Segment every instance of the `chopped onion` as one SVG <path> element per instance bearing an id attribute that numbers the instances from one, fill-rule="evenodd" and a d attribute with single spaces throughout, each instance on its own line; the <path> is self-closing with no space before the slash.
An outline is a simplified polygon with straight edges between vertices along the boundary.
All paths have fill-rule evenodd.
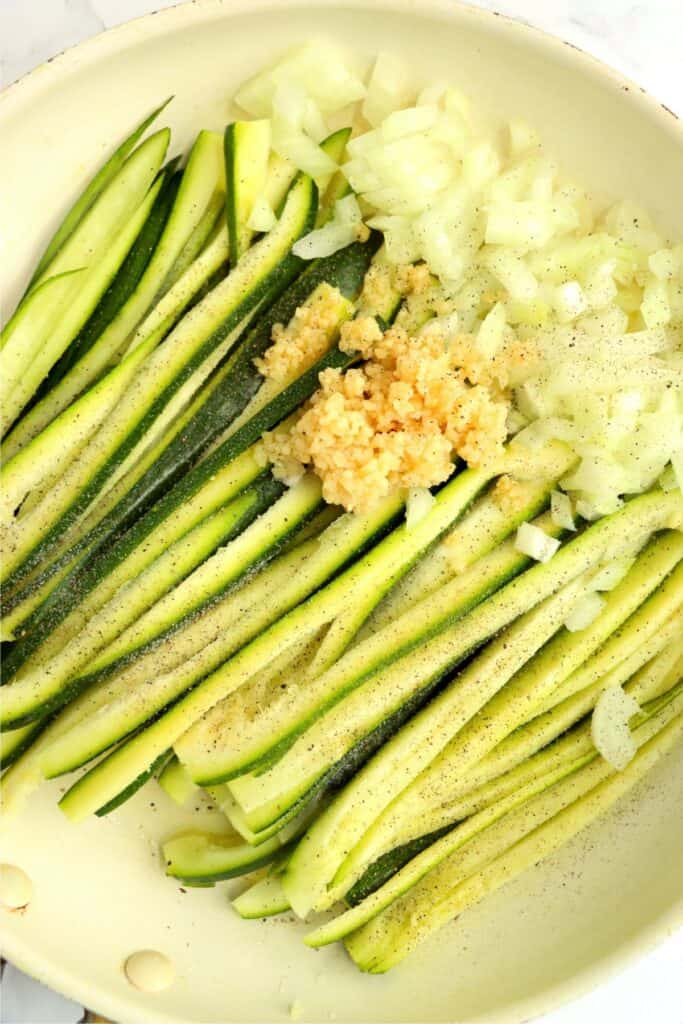
<path id="1" fill-rule="evenodd" d="M 576 527 L 574 521 L 571 501 L 568 495 L 558 490 L 553 490 L 551 494 L 551 518 L 554 523 L 564 529 L 575 531 Z"/>
<path id="2" fill-rule="evenodd" d="M 635 755 L 637 748 L 629 727 L 629 723 L 634 714 L 639 713 L 640 707 L 636 700 L 619 686 L 612 686 L 603 691 L 596 703 L 591 720 L 591 732 L 594 745 L 602 757 L 617 771 L 623 770 Z"/>
<path id="3" fill-rule="evenodd" d="M 651 254 L 648 259 L 648 265 L 650 270 L 658 279 L 662 280 L 673 279 L 679 274 L 679 268 L 677 256 L 674 250 L 670 249 L 661 249 L 656 252 Z"/>
<path id="4" fill-rule="evenodd" d="M 610 591 L 616 587 L 626 575 L 633 565 L 635 561 L 635 557 L 621 557 L 613 560 L 600 568 L 591 580 L 591 588 L 596 591 Z"/>
<path id="5" fill-rule="evenodd" d="M 500 349 L 504 339 L 504 333 L 507 321 L 506 309 L 503 303 L 497 302 L 483 320 L 477 333 L 476 340 L 477 349 L 488 358 L 494 356 Z"/>
<path id="6" fill-rule="evenodd" d="M 597 593 L 589 593 L 580 598 L 565 620 L 564 624 L 567 630 L 571 632 L 578 632 L 588 627 L 598 617 L 604 606 L 605 602 Z"/>
<path id="7" fill-rule="evenodd" d="M 358 238 L 358 229 L 362 224 L 361 211 L 355 196 L 350 195 L 336 201 L 333 218 L 321 228 L 314 230 L 297 241 L 292 248 L 293 253 L 303 259 L 311 259 L 328 256 L 349 245 Z"/>
<path id="8" fill-rule="evenodd" d="M 549 561 L 559 548 L 562 542 L 545 533 L 541 528 L 529 523 L 522 523 L 517 530 L 515 544 L 515 549 L 542 563 Z"/>
<path id="9" fill-rule="evenodd" d="M 263 196 L 258 196 L 254 203 L 247 225 L 252 230 L 260 233 L 264 233 L 270 231 L 277 221 L 276 215 L 267 199 Z"/>
<path id="10" fill-rule="evenodd" d="M 415 91 L 404 64 L 392 54 L 380 53 L 377 57 L 368 83 L 366 96 L 362 108 L 362 114 L 373 127 L 379 124 L 392 112 L 408 105 Z"/>
<path id="11" fill-rule="evenodd" d="M 570 281 L 556 287 L 553 292 L 552 304 L 560 323 L 567 323 L 576 319 L 587 309 L 588 304 L 579 281 Z"/>
<path id="12" fill-rule="evenodd" d="M 424 487 L 409 488 L 406 504 L 406 527 L 408 531 L 412 530 L 430 511 L 435 499 L 429 490 Z"/>
<path id="13" fill-rule="evenodd" d="M 317 40 L 291 50 L 284 58 L 273 67 L 256 75 L 245 83 L 234 97 L 237 104 L 255 117 L 269 117 L 272 112 L 272 103 L 277 87 L 282 83 L 293 83 L 299 85 L 317 105 L 321 112 L 327 115 L 363 98 L 366 90 L 361 80 L 348 65 L 341 50 L 332 44 Z"/>
<path id="14" fill-rule="evenodd" d="M 517 157 L 531 150 L 539 149 L 541 144 L 540 137 L 533 127 L 525 121 L 521 119 L 513 119 L 508 123 L 509 146 L 511 157 Z"/>

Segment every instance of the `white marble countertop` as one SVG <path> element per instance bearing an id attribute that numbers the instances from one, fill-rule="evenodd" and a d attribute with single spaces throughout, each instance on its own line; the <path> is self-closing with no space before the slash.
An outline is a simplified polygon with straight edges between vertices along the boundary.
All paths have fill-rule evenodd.
<path id="1" fill-rule="evenodd" d="M 683 0 L 492 0 L 469 0 L 479 6 L 511 15 L 563 38 L 588 51 L 634 79 L 675 112 L 683 116 L 683 65 L 680 46 L 683 39 Z M 0 79 L 5 86 L 52 55 L 103 30 L 153 10 L 173 6 L 176 0 L 0 0 Z M 641 1024 L 683 1024 L 683 933 L 678 934 L 647 957 L 589 995 L 547 1017 L 545 1024 Z M 3 1024 L 48 1024 L 77 1019 L 64 1007 L 51 1010 L 27 989 L 23 989 L 19 1003 L 0 1011 Z"/>

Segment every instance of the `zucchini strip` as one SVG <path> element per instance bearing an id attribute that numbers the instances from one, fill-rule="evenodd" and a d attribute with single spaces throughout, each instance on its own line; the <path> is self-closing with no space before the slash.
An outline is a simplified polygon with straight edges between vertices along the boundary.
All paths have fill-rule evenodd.
<path id="1" fill-rule="evenodd" d="M 71 345 L 53 367 L 37 391 L 33 401 L 39 400 L 58 383 L 91 348 L 117 315 L 137 286 L 153 254 L 172 208 L 181 179 L 181 172 L 175 170 L 176 161 L 171 161 L 160 174 L 158 192 L 147 218 L 120 269 L 91 316 Z"/>
<path id="2" fill-rule="evenodd" d="M 179 806 L 184 806 L 189 799 L 198 789 L 176 757 L 172 755 L 159 775 L 158 780 L 160 786 L 173 801 Z"/>
<path id="3" fill-rule="evenodd" d="M 113 507 L 105 498 L 106 517 L 95 509 L 83 527 L 85 533 L 91 523 L 95 529 L 89 540 L 90 547 L 96 541 L 99 545 L 143 503 L 149 503 L 187 464 L 225 424 L 240 414 L 263 380 L 252 361 L 270 345 L 274 324 L 288 321 L 323 281 L 338 288 L 345 297 L 357 296 L 377 242 L 375 237 L 369 244 L 352 246 L 309 267 L 252 330 L 243 344 L 214 374 L 204 393 L 197 395 L 197 407 L 184 421 L 167 445 L 133 469 L 129 475 L 130 488 L 123 480 L 118 486 Z M 270 427 L 276 423 L 315 390 L 319 372 L 328 357 L 323 357 L 320 363 L 270 401 L 250 425 L 244 424 L 239 434 L 224 444 L 222 452 L 196 468 L 155 508 L 133 527 L 140 542 L 179 504 L 191 500 L 195 490 Z M 75 600 L 81 600 L 87 583 L 82 570 L 77 566 L 73 576 L 60 587 L 58 613 L 65 616 Z M 40 610 L 24 624 L 27 629 L 38 627 L 42 636 L 55 620 L 54 600 L 44 614 Z M 115 551 L 105 556 L 110 565 Z"/>
<path id="4" fill-rule="evenodd" d="M 254 543 L 251 538 L 256 518 L 282 491 L 282 485 L 265 477 L 196 526 L 162 554 L 143 572 L 126 583 L 96 613 L 89 616 L 84 625 L 61 650 L 52 652 L 48 660 L 36 659 L 38 664 L 26 663 L 17 679 L 7 685 L 7 707 L 10 715 L 27 706 L 52 711 L 85 687 L 90 678 L 78 677 L 78 672 L 103 646 L 204 560 L 221 544 L 226 544 L 220 553 L 231 566 L 227 578 L 232 584 L 252 567 L 255 560 L 264 558 L 263 530 L 257 530 L 258 541 Z"/>
<path id="5" fill-rule="evenodd" d="M 451 739 L 446 743 L 447 733 L 442 724 L 441 735 L 430 723 L 433 717 L 431 708 L 413 721 L 393 752 L 393 764 L 400 760 L 399 750 L 406 742 L 426 753 L 426 758 L 414 755 L 416 768 L 400 772 L 400 778 L 407 785 L 402 789 L 392 780 L 387 802 L 367 833 L 346 858 L 336 874 L 330 896 L 338 887 L 345 891 L 362 875 L 366 867 L 392 848 L 411 841 L 452 821 L 448 807 L 451 790 L 466 776 L 468 769 L 489 752 L 516 727 L 528 720 L 530 707 L 537 703 L 539 690 L 551 688 L 554 681 L 549 666 L 553 666 L 552 649 L 563 638 L 562 634 L 544 650 L 539 653 L 537 666 L 532 661 L 459 731 L 451 729 Z M 628 621 L 623 628 L 638 646 L 668 619 L 674 609 L 671 604 L 673 580 L 667 580 L 634 616 L 639 622 Z M 600 652 L 591 658 L 583 670 L 596 683 L 623 659 L 623 647 L 615 643 L 616 633 Z M 470 666 L 460 678 L 458 685 L 461 689 L 465 678 L 472 670 Z M 419 717 L 426 721 L 427 731 L 419 731 Z M 659 603 L 663 613 L 658 617 L 653 603 Z M 381 784 L 376 775 L 372 781 L 373 788 Z M 649 611 L 649 628 L 643 628 Z M 386 775 L 390 775 L 388 762 L 385 766 Z M 679 575 L 679 589 L 683 576 L 682 571 Z"/>
<path id="6" fill-rule="evenodd" d="M 131 219 L 145 197 L 161 166 L 170 136 L 165 129 L 151 137 L 134 152 L 106 191 L 94 205 L 53 262 L 51 268 L 55 275 L 79 267 L 85 267 L 84 273 L 60 303 L 46 300 L 43 318 L 19 317 L 26 324 L 20 348 L 14 317 L 2 333 L 7 339 L 2 350 L 4 369 L 3 379 L 0 383 L 0 397 L 3 407 L 0 416 L 0 433 L 4 436 L 51 368 L 81 329 L 112 280 L 132 245 L 141 225 L 133 217 L 134 231 L 130 227 Z"/>
<path id="7" fill-rule="evenodd" d="M 144 323 L 150 325 L 144 346 L 140 345 L 103 379 L 65 411 L 0 471 L 5 501 L 2 514 L 9 519 L 23 496 L 43 479 L 60 448 L 71 445 L 73 455 L 84 445 L 133 377 L 149 351 L 162 339 L 167 323 L 178 316 L 207 278 L 227 260 L 227 239 L 224 234 L 215 239 L 204 253 L 159 304 Z M 93 550 L 98 536 L 97 528 L 126 493 L 160 456 L 177 435 L 182 432 L 196 411 L 195 402 L 202 403 L 202 392 L 167 430 L 155 445 L 148 446 L 123 478 L 104 489 L 91 511 L 68 530 L 48 558 L 23 583 L 8 594 L 3 591 L 2 600 L 3 614 L 8 616 L 6 628 L 15 630 L 20 624 L 32 629 L 32 613 L 71 570 L 78 556 Z M 118 524 L 112 518 L 99 533 L 108 535 Z M 63 614 L 68 614 L 68 607 L 64 607 Z"/>
<path id="8" fill-rule="evenodd" d="M 276 560 L 242 588 L 222 599 L 146 655 L 119 674 L 114 684 L 117 700 L 111 699 L 108 715 L 102 717 L 95 731 L 86 731 L 82 737 L 85 756 L 91 749 L 94 740 L 108 746 L 158 713 L 267 626 L 279 615 L 323 583 L 390 522 L 397 512 L 398 499 L 393 499 L 366 517 L 350 517 L 329 527 L 332 543 L 330 550 L 314 539 Z M 72 733 L 68 748 L 68 755 L 73 758 L 80 749 Z"/>
<path id="9" fill-rule="evenodd" d="M 652 733 L 623 772 L 614 772 L 603 762 L 593 761 L 488 830 L 468 848 L 444 860 L 403 896 L 371 921 L 345 940 L 347 949 L 358 966 L 374 973 L 385 971 L 401 960 L 421 941 L 447 921 L 558 849 L 607 810 L 633 787 L 678 741 L 683 733 L 683 716 L 680 703 L 665 710 L 660 721 L 655 719 L 642 728 L 644 734 Z M 434 857 L 433 847 L 425 852 Z"/>
<path id="10" fill-rule="evenodd" d="M 158 350 L 146 361 L 133 389 L 126 393 L 90 443 L 68 469 L 53 491 L 32 514 L 16 525 L 5 551 L 4 579 L 10 586 L 23 577 L 56 545 L 62 532 L 81 515 L 99 493 L 109 477 L 142 437 L 183 382 L 223 344 L 225 352 L 237 342 L 239 327 L 277 282 L 298 267 L 298 259 L 289 255 L 293 241 L 305 231 L 315 212 L 315 185 L 305 177 L 300 177 L 290 192 L 282 217 L 273 231 L 250 249 L 239 265 L 186 316 Z"/>
<path id="11" fill-rule="evenodd" d="M 274 656 L 273 641 L 280 642 L 278 631 L 283 619 L 274 630 L 267 630 L 173 705 L 171 709 L 139 735 L 99 763 L 77 782 L 62 799 L 60 805 L 70 818 L 79 819 L 96 809 L 118 792 L 163 752 L 177 742 L 182 734 L 212 707 L 245 681 Z M 618 546 L 625 534 L 633 540 L 642 533 L 648 534 L 664 526 L 679 509 L 680 499 L 673 493 L 654 492 L 633 499 L 618 512 L 592 525 L 580 538 L 583 542 L 579 549 L 569 544 L 548 563 L 525 573 L 531 594 L 524 594 L 527 600 L 541 599 L 537 594 L 537 568 L 548 570 L 548 587 L 554 580 L 557 588 L 582 572 L 603 555 L 608 546 Z M 306 619 L 306 629 L 313 633 L 319 625 L 316 613 Z M 338 589 L 341 602 L 348 600 L 351 588 Z"/>
<path id="12" fill-rule="evenodd" d="M 432 871 L 448 860 L 465 872 L 505 843 L 511 847 L 516 840 L 544 821 L 606 779 L 615 777 L 615 772 L 599 758 L 587 732 L 587 743 L 578 744 L 576 751 L 551 767 L 547 766 L 537 776 L 503 798 L 468 818 L 410 862 L 381 887 L 356 906 L 316 929 L 304 938 L 307 945 L 318 947 L 345 938 L 370 921 L 401 897 L 410 892 Z M 680 716 L 683 705 L 680 695 L 673 698 L 670 707 L 647 709 L 636 716 L 632 726 L 634 738 L 640 749 Z"/>
<path id="13" fill-rule="evenodd" d="M 589 721 L 573 725 L 568 731 L 539 750 L 535 751 L 514 767 L 451 801 L 448 806 L 451 822 L 458 822 L 476 813 L 541 775 L 590 751 L 593 746 L 590 725 Z M 611 685 L 620 685 L 649 712 L 650 708 L 675 696 L 683 678 L 683 666 L 676 651 L 663 649 L 624 681 L 625 673 L 621 665 L 602 679 L 601 691 Z M 465 780 L 456 788 L 461 791 L 467 788 Z"/>
<path id="14" fill-rule="evenodd" d="M 453 642 L 452 629 L 442 635 L 426 643 L 358 688 L 305 732 L 284 757 L 268 771 L 238 777 L 228 784 L 252 828 L 261 828 L 284 813 L 323 779 L 365 737 L 380 728 L 403 708 L 424 701 L 424 694 L 433 691 L 453 666 L 450 652 L 444 653 L 444 644 Z M 560 625 L 567 609 L 585 589 L 586 581 L 581 575 L 511 625 L 450 685 L 430 704 L 431 718 L 438 717 L 442 732 L 459 727 L 486 698 L 487 691 L 503 683 Z M 410 734 L 419 733 L 424 711 L 407 728 Z M 428 753 L 420 745 L 414 755 L 423 762 Z"/>
<path id="15" fill-rule="evenodd" d="M 220 138 L 215 132 L 201 131 L 190 153 L 187 166 L 175 191 L 175 199 L 155 249 L 137 285 L 112 321 L 66 375 L 49 393 L 30 414 L 30 422 L 24 423 L 20 441 L 25 443 L 38 433 L 113 362 L 125 351 L 130 351 L 131 335 L 150 308 L 167 290 L 166 282 L 171 268 L 210 202 L 221 179 Z"/>
<path id="16" fill-rule="evenodd" d="M 260 771 L 278 760 L 316 718 L 316 707 L 325 709 L 320 697 L 333 689 L 343 694 L 352 690 L 374 672 L 381 670 L 458 619 L 530 564 L 530 559 L 518 552 L 511 541 L 494 550 L 451 583 L 372 636 L 357 644 L 326 673 L 317 678 L 305 674 L 306 686 L 263 694 L 261 676 L 255 677 L 211 711 L 180 742 L 185 762 L 197 779 L 206 778 L 212 772 L 229 779 L 253 770 Z M 230 745 L 222 741 L 220 753 L 206 742 L 210 736 L 231 737 Z M 552 533 L 558 529 L 545 517 L 541 524 Z M 462 523 L 466 530 L 467 518 Z"/>
<path id="17" fill-rule="evenodd" d="M 232 906 L 240 917 L 247 920 L 269 917 L 285 912 L 289 909 L 289 904 L 282 887 L 280 878 L 275 874 L 270 874 L 252 885 L 232 901 Z"/>
<path id="18" fill-rule="evenodd" d="M 91 180 L 67 213 L 50 240 L 35 269 L 28 286 L 27 293 L 40 279 L 45 277 L 51 263 L 101 194 L 117 174 L 128 156 L 147 129 L 167 106 L 172 97 L 169 97 L 136 127 L 134 131 L 124 140 Z"/>
<path id="19" fill-rule="evenodd" d="M 389 671 L 401 678 L 402 662 L 406 665 L 405 675 L 408 679 L 412 660 L 416 661 L 415 670 L 426 682 L 431 671 L 441 675 L 482 642 L 588 569 L 597 566 L 608 550 L 612 551 L 628 536 L 630 545 L 643 533 L 651 533 L 665 525 L 678 502 L 658 491 L 632 500 L 619 511 L 588 527 L 583 534 L 563 546 L 548 563 L 537 565 L 499 590 L 491 597 L 429 643 L 431 657 L 428 663 L 417 658 L 419 651 L 395 663 Z M 419 730 L 422 722 L 430 723 L 430 708 L 414 725 L 398 734 L 379 756 L 369 762 L 312 827 L 299 845 L 288 867 L 285 887 L 297 912 L 304 914 L 326 896 L 328 886 L 346 856 L 373 823 L 394 792 L 383 786 L 399 786 L 405 770 L 405 757 L 393 759 L 392 752 L 405 749 L 406 737 Z M 441 717 L 453 699 L 456 708 L 468 704 L 472 714 L 478 710 L 479 686 L 461 694 L 457 682 L 444 691 L 434 706 L 433 715 Z M 382 708 L 382 692 L 380 688 L 375 715 L 380 719 Z M 396 765 L 396 779 L 384 769 L 388 763 Z M 419 752 L 411 742 L 410 747 L 410 765 Z M 261 825 L 261 815 L 254 810 L 254 824 Z M 377 774 L 382 781 L 377 787 L 370 783 Z M 290 775 L 295 783 L 299 780 L 293 766 Z M 264 804 L 262 815 L 266 818 L 271 807 Z M 300 750 L 306 739 L 305 734 L 298 742 Z M 239 800 L 234 781 L 230 787 Z M 287 755 L 293 757 L 297 744 Z"/>
<path id="20" fill-rule="evenodd" d="M 232 503 L 222 515 L 234 520 L 231 535 L 240 534 L 223 547 L 187 576 L 177 589 L 191 590 L 196 604 L 195 611 L 234 587 L 248 573 L 267 562 L 284 542 L 314 513 L 321 503 L 319 482 L 311 477 L 273 502 L 273 498 L 282 493 L 282 485 L 267 477 Z M 169 565 L 175 573 L 201 560 L 200 533 L 213 526 L 213 516 L 181 540 L 179 553 L 171 549 L 141 577 L 128 583 L 60 654 L 51 659 L 51 689 L 61 682 L 72 692 L 78 692 L 99 678 L 101 672 L 89 672 L 79 677 L 76 672 L 109 635 L 139 614 L 140 608 L 149 605 L 162 588 L 168 589 Z M 78 766 L 111 744 L 110 734 L 111 722 L 108 718 L 103 738 L 95 725 L 87 736 L 72 735 L 64 750 L 52 752 L 45 764 L 46 775 L 60 774 Z M 45 667 L 39 664 L 34 673 L 33 689 L 38 686 Z M 73 755 L 80 739 L 87 747 L 87 757 Z M 211 548 L 216 547 L 216 538 L 210 537 Z M 22 675 L 21 683 L 25 686 L 29 676 Z"/>
<path id="21" fill-rule="evenodd" d="M 247 223 L 257 198 L 263 191 L 267 177 L 271 134 L 270 120 L 235 121 L 225 128 L 224 146 L 226 181 L 226 216 L 230 246 L 231 257 L 236 264 L 249 247 L 253 234 Z"/>
<path id="22" fill-rule="evenodd" d="M 221 834 L 194 831 L 171 839 L 162 845 L 162 853 L 166 867 L 166 874 L 188 883 L 213 883 L 249 873 L 271 862 L 282 850 L 282 841 L 276 836 L 257 847 L 245 843 L 233 833 Z"/>
<path id="23" fill-rule="evenodd" d="M 182 537 L 262 475 L 264 468 L 258 448 L 254 447 L 225 467 L 221 473 L 217 473 L 192 500 L 177 508 L 172 516 L 167 517 L 149 537 L 145 545 L 135 544 L 125 534 L 112 553 L 112 562 L 104 566 L 110 571 L 100 573 L 101 564 L 93 562 L 80 603 L 76 601 L 66 618 L 59 603 L 56 608 L 57 627 L 43 635 L 30 634 L 16 643 L 6 659 L 5 668 L 6 680 L 28 662 L 27 649 L 34 662 L 43 662 L 64 647 L 96 611 L 100 609 L 122 585 L 135 578 L 165 552 L 168 547 Z M 51 597 L 50 602 L 55 602 L 59 592 Z"/>

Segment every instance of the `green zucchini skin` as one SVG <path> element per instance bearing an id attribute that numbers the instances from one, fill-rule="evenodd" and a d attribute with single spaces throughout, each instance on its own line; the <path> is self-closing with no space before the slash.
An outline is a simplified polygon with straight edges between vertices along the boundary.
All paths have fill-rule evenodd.
<path id="1" fill-rule="evenodd" d="M 142 439 L 173 396 L 212 352 L 236 329 L 246 316 L 253 312 L 265 299 L 272 300 L 274 291 L 279 285 L 284 289 L 299 270 L 301 261 L 289 251 L 276 265 L 268 270 L 244 293 L 240 302 L 236 303 L 217 329 L 202 343 L 161 392 L 151 402 L 105 462 L 96 471 L 53 525 L 38 539 L 24 559 L 6 579 L 5 586 L 9 588 L 22 581 L 40 562 L 58 542 L 65 529 L 72 525 L 98 495 L 111 475 Z M 313 223 L 317 208 L 317 189 L 311 180 L 301 175 L 294 184 L 305 182 L 301 203 L 306 202 L 305 213 L 298 228 L 300 234 L 306 233 Z M 117 522 L 119 528 L 125 525 L 125 520 Z"/>
<path id="2" fill-rule="evenodd" d="M 0 758 L 0 771 L 4 772 L 7 769 L 18 760 L 21 756 L 33 743 L 47 726 L 51 720 L 48 715 L 34 723 L 33 727 L 28 730 L 21 740 L 7 753 L 3 752 Z"/>
<path id="3" fill-rule="evenodd" d="M 519 565 L 511 568 L 493 579 L 468 602 L 460 606 L 455 614 L 447 615 L 436 624 L 407 643 L 388 651 L 385 657 L 369 666 L 366 674 L 360 676 L 354 681 L 354 685 L 361 685 L 365 679 L 387 667 L 393 662 L 408 654 L 417 647 L 427 642 L 468 613 L 521 573 L 530 563 L 531 559 L 520 559 Z M 258 776 L 268 771 L 282 759 L 287 752 L 316 718 L 305 718 L 262 756 L 222 779 L 225 783 L 233 777 L 254 771 Z"/>
<path id="4" fill-rule="evenodd" d="M 286 487 L 269 474 L 265 473 L 249 487 L 256 493 L 257 499 L 237 522 L 233 530 L 222 538 L 221 544 L 227 543 L 239 534 L 281 495 Z M 20 727 L 48 714 L 53 714 L 83 691 L 88 686 L 109 672 L 109 665 L 107 671 L 91 676 L 76 676 L 69 680 L 62 690 L 11 723 L 13 728 Z M 17 649 L 23 644 L 27 646 L 30 640 L 37 647 L 34 634 L 18 642 L 6 660 L 11 671 L 15 671 L 13 658 Z M 94 588 L 102 577 L 96 570 L 98 566 L 93 564 L 92 571 L 86 579 L 88 591 Z M 130 554 L 135 545 L 121 555 L 122 544 L 116 552 L 120 560 Z M 115 567 L 112 557 L 106 568 L 109 570 Z M 240 580 L 235 580 L 231 586 L 237 586 Z M 113 556 L 113 548 L 108 555 Z M 252 571 L 252 565 L 247 571 Z M 24 651 L 19 651 L 20 657 Z"/>
<path id="5" fill-rule="evenodd" d="M 313 366 L 248 421 L 203 461 L 192 468 L 154 505 L 105 551 L 104 546 L 116 531 L 122 531 L 138 509 L 150 503 L 159 490 L 168 485 L 190 459 L 189 452 L 198 453 L 239 414 L 256 392 L 263 379 L 254 366 L 252 360 L 270 346 L 273 324 L 290 320 L 296 309 L 323 280 L 333 283 L 347 296 L 356 294 L 382 237 L 376 234 L 364 245 L 357 243 L 309 268 L 252 332 L 235 357 L 234 367 L 191 422 L 125 498 L 81 544 L 95 545 L 22 625 L 21 635 L 5 664 L 5 678 L 9 679 L 46 637 L 102 578 L 124 559 L 176 508 L 195 494 L 217 470 L 242 453 L 267 430 L 291 413 L 317 389 L 319 373 L 327 367 L 348 367 L 355 359 L 335 346 Z M 74 552 L 71 548 L 55 566 L 73 558 Z"/>
<path id="6" fill-rule="evenodd" d="M 136 792 L 143 787 L 152 776 L 163 769 L 170 760 L 172 756 L 172 752 L 168 751 L 161 755 L 143 772 L 116 796 L 106 803 L 95 812 L 96 816 L 103 817 L 117 809 L 134 796 Z"/>
<path id="7" fill-rule="evenodd" d="M 124 262 L 90 318 L 66 351 L 53 367 L 24 411 L 23 416 L 60 381 L 82 356 L 86 354 L 132 293 L 145 270 L 160 238 L 177 194 L 182 176 L 181 172 L 173 170 L 174 161 L 165 170 L 165 180 L 144 225 Z"/>
<path id="8" fill-rule="evenodd" d="M 170 102 L 172 95 L 147 116 L 119 146 L 91 180 L 70 209 L 52 237 L 38 263 L 27 287 L 26 294 L 43 274 L 88 211 L 124 163 L 126 158 L 146 131 Z"/>
<path id="9" fill-rule="evenodd" d="M 221 836 L 213 836 L 206 833 L 194 832 L 186 835 L 172 838 L 162 846 L 162 853 L 166 862 L 166 874 L 192 885 L 205 885 L 241 876 L 268 864 L 280 856 L 287 849 L 275 837 L 258 847 L 251 847 L 247 844 L 231 845 L 224 846 L 219 841 Z M 200 849 L 183 859 L 175 856 L 175 851 L 194 839 L 200 843 Z M 223 846 L 225 852 L 223 865 L 219 868 L 214 861 L 210 868 L 211 852 L 219 850 Z M 203 853 L 207 855 L 207 861 L 204 860 Z"/>
<path id="10" fill-rule="evenodd" d="M 221 590 L 217 590 L 206 602 L 177 620 L 173 625 L 156 635 L 147 642 L 125 654 L 95 672 L 75 678 L 74 685 L 80 690 L 109 677 L 144 654 L 180 629 L 190 620 L 201 614 L 207 607 L 220 601 L 244 582 L 245 576 L 257 573 L 280 554 L 314 518 L 323 507 L 322 502 L 309 515 L 297 522 L 292 530 L 284 535 L 264 553 L 262 557 L 253 561 L 243 575 L 233 580 Z M 250 518 L 250 522 L 283 494 L 286 488 L 281 483 L 270 476 L 265 476 L 256 486 L 260 486 L 263 500 Z M 245 520 L 236 532 L 241 532 L 250 524 Z M 225 538 L 224 544 L 232 538 Z"/>
<path id="11" fill-rule="evenodd" d="M 452 830 L 457 823 L 453 823 L 410 841 L 383 855 L 366 869 L 365 873 L 354 884 L 345 895 L 344 900 L 351 906 L 356 906 L 387 882 L 394 875 L 411 860 L 430 845 Z"/>

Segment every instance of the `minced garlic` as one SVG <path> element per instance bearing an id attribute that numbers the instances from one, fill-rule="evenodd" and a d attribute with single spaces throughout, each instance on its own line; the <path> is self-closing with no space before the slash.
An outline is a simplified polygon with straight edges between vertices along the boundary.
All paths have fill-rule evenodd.
<path id="1" fill-rule="evenodd" d="M 284 383 L 294 378 L 311 366 L 329 349 L 331 339 L 342 317 L 350 315 L 352 311 L 351 305 L 338 290 L 325 282 L 318 286 L 309 300 L 298 308 L 288 325 L 275 324 L 272 331 L 272 344 L 261 357 L 257 357 L 254 362 L 258 370 L 266 379 Z"/>
<path id="2" fill-rule="evenodd" d="M 265 436 L 265 444 L 276 474 L 287 480 L 310 465 L 322 481 L 325 500 L 352 510 L 365 510 L 383 496 L 409 487 L 428 487 L 443 482 L 451 475 L 455 455 L 476 467 L 498 459 L 505 439 L 508 402 L 498 387 L 490 388 L 474 379 L 472 367 L 463 368 L 461 349 L 432 332 L 412 336 L 398 326 L 381 333 L 366 322 L 356 327 L 347 324 L 342 343 L 361 353 L 368 362 L 344 372 L 330 368 L 320 375 L 320 388 L 290 431 Z"/>

